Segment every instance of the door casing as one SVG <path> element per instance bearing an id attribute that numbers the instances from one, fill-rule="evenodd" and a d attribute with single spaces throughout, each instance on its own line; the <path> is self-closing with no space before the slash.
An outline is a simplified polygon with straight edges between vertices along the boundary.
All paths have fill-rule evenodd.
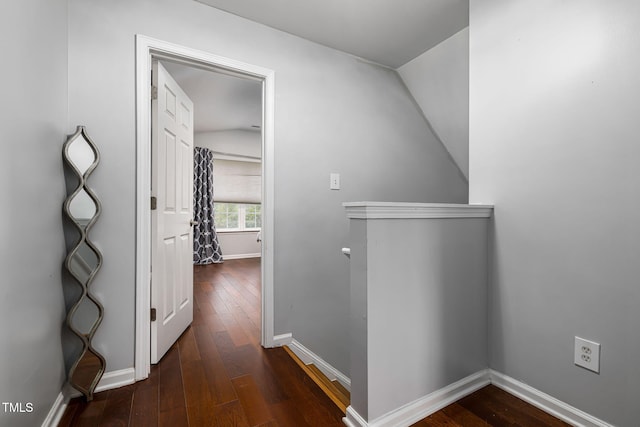
<path id="1" fill-rule="evenodd" d="M 151 238 L 150 203 L 151 186 L 151 75 L 152 59 L 167 59 L 188 65 L 225 73 L 262 82 L 262 183 L 262 260 L 261 264 L 262 292 L 262 308 L 261 343 L 263 347 L 274 347 L 274 250 L 274 126 L 275 74 L 273 70 L 233 60 L 206 52 L 141 35 L 136 35 L 136 253 L 135 354 L 134 359 L 135 377 L 136 381 L 147 378 L 150 372 L 150 313 L 151 305 L 150 294 Z"/>

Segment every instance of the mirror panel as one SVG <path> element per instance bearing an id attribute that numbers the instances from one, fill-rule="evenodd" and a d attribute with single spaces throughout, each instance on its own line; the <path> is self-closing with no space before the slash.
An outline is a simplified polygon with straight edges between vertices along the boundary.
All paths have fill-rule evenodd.
<path id="1" fill-rule="evenodd" d="M 75 221 L 84 228 L 91 218 L 97 213 L 97 205 L 84 188 L 80 192 L 73 197 L 69 204 L 69 212 Z"/>
<path id="2" fill-rule="evenodd" d="M 73 371 L 70 381 L 83 392 L 91 390 L 95 388 L 96 376 L 96 372 L 101 372 L 103 369 L 103 362 L 101 358 L 95 354 L 90 349 L 84 353 Z"/>
<path id="3" fill-rule="evenodd" d="M 82 134 L 81 134 L 69 144 L 67 148 L 67 152 L 70 160 L 83 176 L 89 168 L 97 159 L 95 154 L 88 142 Z"/>
<path id="4" fill-rule="evenodd" d="M 88 280 L 92 272 L 99 267 L 99 256 L 89 247 L 87 243 L 83 241 L 80 244 L 75 254 L 70 258 L 70 262 L 68 267 L 70 272 L 83 284 L 88 284 Z"/>
<path id="5" fill-rule="evenodd" d="M 73 325 L 82 335 L 88 335 L 91 329 L 99 319 L 99 315 L 100 315 L 98 307 L 88 298 L 82 299 L 71 320 Z"/>
<path id="6" fill-rule="evenodd" d="M 76 293 L 70 293 L 72 300 L 77 300 L 71 305 L 73 314 L 67 316 L 67 326 L 82 341 L 82 350 L 70 370 L 68 376 L 69 383 L 84 395 L 87 401 L 92 400 L 94 391 L 106 368 L 104 358 L 92 348 L 93 335 L 97 326 L 103 317 L 103 308 L 99 301 L 92 296 L 90 284 L 102 265 L 102 255 L 89 239 L 87 225 L 100 215 L 101 206 L 93 191 L 87 187 L 87 180 L 99 161 L 99 152 L 87 134 L 84 127 L 78 126 L 76 132 L 68 138 L 63 148 L 63 157 L 66 167 L 65 171 L 75 175 L 75 179 L 66 179 L 67 189 L 67 198 L 63 206 L 64 215 L 80 227 L 81 233 L 77 228 L 69 229 L 66 236 L 67 242 L 74 242 L 65 261 L 65 267 L 72 274 L 69 279 L 82 287 L 81 297 Z"/>

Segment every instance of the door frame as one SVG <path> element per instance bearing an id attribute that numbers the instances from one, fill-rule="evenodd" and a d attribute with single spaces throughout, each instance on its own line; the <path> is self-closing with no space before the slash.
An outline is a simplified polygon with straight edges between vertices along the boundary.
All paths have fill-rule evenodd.
<path id="1" fill-rule="evenodd" d="M 136 39 L 136 254 L 135 348 L 134 363 L 136 381 L 147 378 L 150 372 L 150 334 L 151 282 L 150 278 L 151 256 L 151 223 L 150 219 L 151 169 L 151 75 L 152 59 L 168 59 L 197 67 L 230 74 L 262 82 L 262 240 L 261 261 L 262 305 L 261 343 L 263 347 L 274 347 L 274 228 L 274 120 L 275 98 L 275 71 L 210 53 L 137 34 Z"/>

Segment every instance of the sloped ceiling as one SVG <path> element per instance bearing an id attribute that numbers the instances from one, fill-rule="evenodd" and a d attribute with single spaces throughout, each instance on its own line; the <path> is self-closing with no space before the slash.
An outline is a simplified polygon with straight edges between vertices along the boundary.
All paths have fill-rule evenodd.
<path id="1" fill-rule="evenodd" d="M 469 0 L 199 0 L 195 0 L 208 5 L 289 33 L 395 69 L 421 54 L 464 28 L 468 26 Z"/>

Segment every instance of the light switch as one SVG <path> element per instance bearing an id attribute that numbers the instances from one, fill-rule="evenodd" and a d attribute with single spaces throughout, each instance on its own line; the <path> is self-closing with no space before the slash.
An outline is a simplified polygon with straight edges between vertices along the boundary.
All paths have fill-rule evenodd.
<path id="1" fill-rule="evenodd" d="M 330 189 L 333 190 L 339 190 L 340 188 L 340 174 L 338 173 L 330 173 Z"/>

